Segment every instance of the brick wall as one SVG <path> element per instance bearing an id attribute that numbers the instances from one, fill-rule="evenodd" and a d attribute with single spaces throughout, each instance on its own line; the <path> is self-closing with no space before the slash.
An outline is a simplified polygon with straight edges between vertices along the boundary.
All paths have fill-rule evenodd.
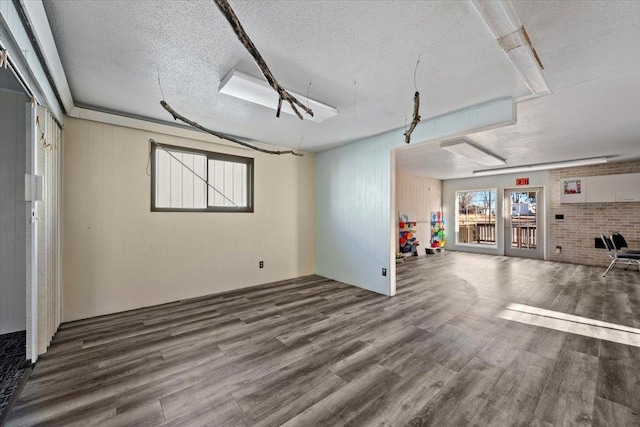
<path id="1" fill-rule="evenodd" d="M 580 167 L 551 170 L 549 178 L 549 193 L 548 197 L 550 213 L 549 222 L 549 259 L 568 263 L 605 266 L 610 262 L 605 249 L 594 249 L 594 238 L 603 233 L 609 235 L 614 231 L 620 232 L 628 242 L 630 247 L 640 248 L 640 202 L 560 204 L 561 185 L 560 180 L 564 178 L 622 174 L 629 173 L 640 173 L 640 160 L 630 162 L 619 162 Z M 555 249 L 558 245 L 562 247 L 562 254 L 556 254 Z M 564 220 L 555 219 L 555 214 L 564 214 Z"/>

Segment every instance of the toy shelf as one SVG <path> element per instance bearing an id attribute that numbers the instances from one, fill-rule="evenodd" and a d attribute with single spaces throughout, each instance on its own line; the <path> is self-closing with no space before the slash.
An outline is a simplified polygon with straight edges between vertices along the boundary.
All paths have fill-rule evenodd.
<path id="1" fill-rule="evenodd" d="M 417 246 L 419 246 L 419 242 L 416 237 L 416 221 L 411 221 L 407 215 L 400 216 L 398 221 L 399 231 L 399 244 L 398 246 L 399 250 L 397 255 L 405 256 L 412 255 L 417 256 Z"/>
<path id="2" fill-rule="evenodd" d="M 444 238 L 445 226 L 444 220 L 440 211 L 431 213 L 431 237 L 430 248 L 426 249 L 427 254 L 436 252 L 440 252 L 444 249 L 445 242 Z"/>

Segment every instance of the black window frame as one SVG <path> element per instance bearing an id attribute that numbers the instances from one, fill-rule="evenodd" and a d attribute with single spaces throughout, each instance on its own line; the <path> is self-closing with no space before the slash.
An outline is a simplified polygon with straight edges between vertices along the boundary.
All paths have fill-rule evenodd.
<path id="1" fill-rule="evenodd" d="M 250 213 L 254 212 L 254 158 L 232 155 L 185 147 L 162 144 L 163 149 L 151 142 L 151 212 L 223 212 Z M 156 174 L 157 170 L 156 159 L 156 150 L 164 151 L 163 148 L 171 152 L 179 152 L 202 155 L 207 157 L 205 178 L 207 179 L 206 198 L 206 208 L 174 208 L 156 207 Z M 238 163 L 247 165 L 247 207 L 221 206 L 209 206 L 209 190 L 208 177 L 209 160 L 217 160 Z"/>

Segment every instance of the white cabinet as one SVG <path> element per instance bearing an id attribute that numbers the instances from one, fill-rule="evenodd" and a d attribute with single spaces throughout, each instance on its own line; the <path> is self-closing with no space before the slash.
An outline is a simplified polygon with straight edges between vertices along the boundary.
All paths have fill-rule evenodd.
<path id="1" fill-rule="evenodd" d="M 626 174 L 622 175 L 617 175 L 617 182 L 615 194 L 616 196 L 615 200 L 619 202 L 629 202 L 640 201 L 640 174 Z"/>
<path id="2" fill-rule="evenodd" d="M 640 202 L 640 173 L 630 174 L 593 176 L 584 178 L 564 178 L 560 180 L 560 199 L 561 203 L 588 203 L 611 202 Z"/>
<path id="3" fill-rule="evenodd" d="M 585 178 L 565 178 L 560 180 L 560 199 L 561 203 L 584 203 L 586 200 L 587 183 Z"/>
<path id="4" fill-rule="evenodd" d="M 586 203 L 607 202 L 612 202 L 616 201 L 617 175 L 608 175 L 604 176 L 595 176 L 586 178 L 587 185 L 586 198 Z"/>

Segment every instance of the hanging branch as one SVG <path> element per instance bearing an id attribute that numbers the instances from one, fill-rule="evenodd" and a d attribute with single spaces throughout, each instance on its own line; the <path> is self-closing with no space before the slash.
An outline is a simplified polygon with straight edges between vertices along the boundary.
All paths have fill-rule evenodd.
<path id="1" fill-rule="evenodd" d="M 179 114 L 163 100 L 160 102 L 161 106 L 173 116 L 174 120 L 179 120 L 193 127 L 219 138 L 238 144 L 256 151 L 262 152 L 268 154 L 278 155 L 287 154 L 303 157 L 303 153 L 297 153 L 292 150 L 280 151 L 268 150 L 257 147 L 247 143 L 214 131 L 204 127 L 193 121 Z"/>
<path id="2" fill-rule="evenodd" d="M 420 98 L 419 92 L 416 90 L 414 97 L 414 108 L 413 119 L 409 128 L 404 134 L 405 136 L 405 141 L 408 145 L 410 143 L 411 135 L 417 125 L 420 121 L 421 118 L 419 114 Z"/>
<path id="3" fill-rule="evenodd" d="M 248 51 L 262 72 L 267 81 L 270 85 L 279 95 L 278 107 L 276 117 L 280 117 L 280 113 L 283 100 L 287 101 L 296 115 L 303 120 L 302 114 L 298 111 L 296 105 L 302 109 L 311 116 L 314 116 L 313 111 L 287 92 L 277 81 L 268 67 L 265 61 L 243 28 L 238 18 L 229 4 L 227 0 L 213 0 L 216 4 L 231 26 L 240 41 Z"/>
<path id="4" fill-rule="evenodd" d="M 0 68 L 4 68 L 5 69 L 7 68 L 9 64 L 8 57 L 8 51 L 6 50 L 1 50 L 0 48 Z"/>
<path id="5" fill-rule="evenodd" d="M 47 142 L 47 140 L 44 131 L 41 129 L 40 124 L 39 116 L 36 116 L 36 127 L 38 131 L 40 134 L 40 139 L 39 141 L 43 149 L 45 149 L 52 145 L 51 144 Z"/>

